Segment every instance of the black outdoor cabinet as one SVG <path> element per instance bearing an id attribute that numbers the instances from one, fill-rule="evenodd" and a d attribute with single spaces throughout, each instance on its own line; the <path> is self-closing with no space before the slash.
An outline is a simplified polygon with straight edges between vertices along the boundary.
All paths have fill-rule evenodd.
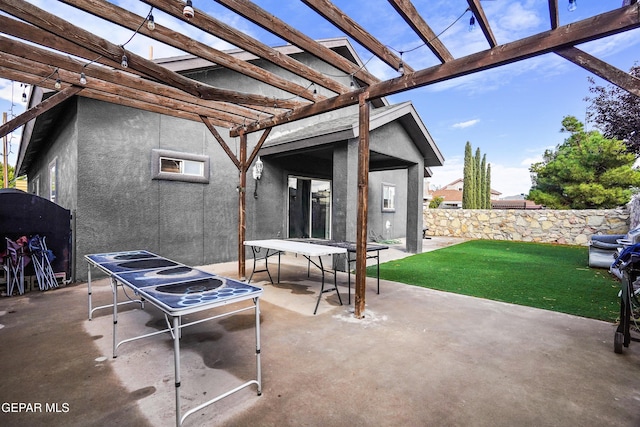
<path id="1" fill-rule="evenodd" d="M 64 208 L 44 198 L 15 189 L 0 189 L 0 246 L 0 253 L 6 249 L 6 242 L 5 237 L 15 240 L 22 236 L 29 238 L 35 235 L 46 238 L 45 242 L 48 249 L 52 251 L 56 258 L 51 263 L 54 273 L 64 273 L 67 280 L 71 278 L 71 211 Z M 25 275 L 34 275 L 31 263 L 25 269 Z"/>

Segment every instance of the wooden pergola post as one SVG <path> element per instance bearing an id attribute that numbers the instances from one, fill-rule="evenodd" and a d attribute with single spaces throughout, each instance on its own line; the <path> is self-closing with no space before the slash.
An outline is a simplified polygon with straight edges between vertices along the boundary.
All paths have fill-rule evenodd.
<path id="1" fill-rule="evenodd" d="M 239 203 L 238 226 L 238 275 L 240 280 L 244 280 L 246 275 L 245 251 L 243 242 L 245 241 L 246 229 L 246 183 L 247 161 L 247 135 L 243 132 L 240 136 L 239 171 L 239 184 L 238 191 Z"/>
<path id="2" fill-rule="evenodd" d="M 366 254 L 367 232 L 368 198 L 369 147 L 369 131 L 370 113 L 368 99 L 368 92 L 364 92 L 359 95 L 359 136 L 358 159 L 358 198 L 356 234 L 356 269 L 354 309 L 355 309 L 354 316 L 359 319 L 364 317 L 366 280 Z"/>

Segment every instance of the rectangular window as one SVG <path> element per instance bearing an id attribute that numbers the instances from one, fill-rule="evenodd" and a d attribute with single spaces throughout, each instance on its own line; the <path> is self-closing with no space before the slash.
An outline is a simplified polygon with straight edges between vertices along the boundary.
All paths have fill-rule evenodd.
<path id="1" fill-rule="evenodd" d="M 210 162 L 208 156 L 177 152 L 166 150 L 153 149 L 152 152 L 152 179 L 161 180 L 168 180 L 201 183 L 209 183 Z"/>
<path id="2" fill-rule="evenodd" d="M 202 177 L 204 173 L 204 162 L 202 161 L 187 160 L 163 157 L 160 157 L 160 171 L 163 172 L 197 176 Z"/>
<path id="3" fill-rule="evenodd" d="M 395 185 L 389 184 L 382 184 L 382 212 L 391 212 L 395 211 Z"/>
<path id="4" fill-rule="evenodd" d="M 49 197 L 50 201 L 56 203 L 57 201 L 57 159 L 54 159 L 49 165 Z"/>
<path id="5" fill-rule="evenodd" d="M 39 175 L 35 177 L 31 185 L 32 186 L 32 190 L 31 193 L 36 195 L 39 196 L 40 196 L 40 177 Z"/>

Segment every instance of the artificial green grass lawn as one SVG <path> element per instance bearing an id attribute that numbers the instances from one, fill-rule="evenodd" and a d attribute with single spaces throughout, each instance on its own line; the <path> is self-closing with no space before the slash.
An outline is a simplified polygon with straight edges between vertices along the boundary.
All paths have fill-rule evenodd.
<path id="1" fill-rule="evenodd" d="M 450 292 L 544 309 L 613 322 L 619 316 L 619 281 L 605 269 L 593 269 L 588 267 L 588 248 L 583 246 L 572 246 L 506 241 L 475 240 L 381 264 L 379 278 L 413 285 Z M 367 275 L 375 277 L 376 266 L 368 268 Z"/>

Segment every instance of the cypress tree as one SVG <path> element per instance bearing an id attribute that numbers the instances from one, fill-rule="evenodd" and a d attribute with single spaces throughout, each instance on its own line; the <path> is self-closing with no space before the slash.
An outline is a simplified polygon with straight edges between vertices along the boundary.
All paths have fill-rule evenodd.
<path id="1" fill-rule="evenodd" d="M 486 199 L 487 209 L 491 209 L 492 208 L 491 201 L 491 168 L 490 164 L 487 165 L 486 176 Z"/>
<path id="2" fill-rule="evenodd" d="M 480 203 L 479 208 L 484 209 L 488 209 L 487 202 L 487 196 L 486 198 L 487 193 L 486 180 L 487 179 L 486 172 L 486 154 L 484 154 L 482 158 L 481 167 L 481 182 L 479 187 L 480 199 Z"/>
<path id="3" fill-rule="evenodd" d="M 463 178 L 463 183 L 462 206 L 463 209 L 472 209 L 474 200 L 473 194 L 474 180 L 473 163 L 471 143 L 468 140 L 465 147 Z"/>
<path id="4" fill-rule="evenodd" d="M 475 152 L 474 163 L 474 167 L 475 179 L 473 193 L 474 200 L 475 200 L 473 208 L 478 209 L 482 208 L 483 203 L 481 197 L 481 186 L 483 182 L 482 180 L 481 157 L 480 149 L 478 147 Z"/>

